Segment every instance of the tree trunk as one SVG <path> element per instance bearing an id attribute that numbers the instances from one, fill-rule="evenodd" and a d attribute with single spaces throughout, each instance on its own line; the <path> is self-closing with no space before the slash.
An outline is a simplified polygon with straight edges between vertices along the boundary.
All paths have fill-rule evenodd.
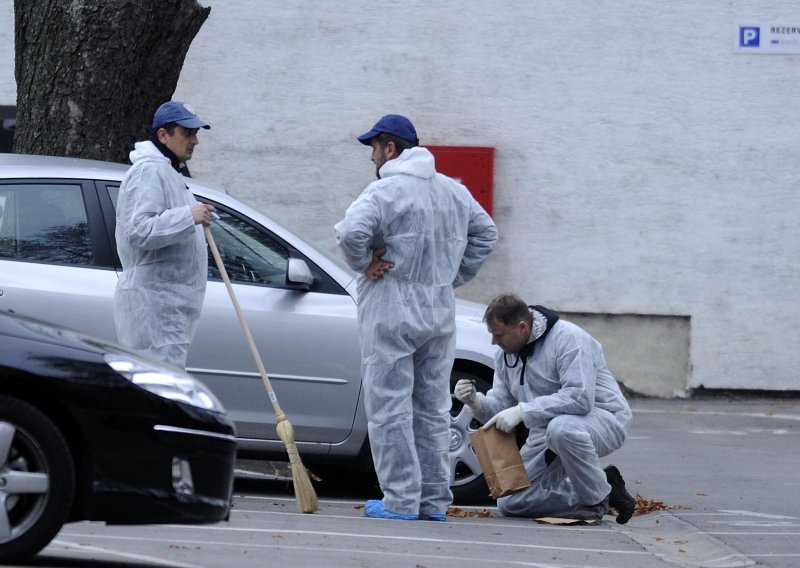
<path id="1" fill-rule="evenodd" d="M 190 44 L 209 14 L 211 7 L 203 7 L 195 0 L 15 0 L 15 73 L 17 85 L 17 117 L 14 152 L 88 158 L 127 163 L 133 142 L 149 137 L 149 125 L 158 106 L 172 97 Z"/>

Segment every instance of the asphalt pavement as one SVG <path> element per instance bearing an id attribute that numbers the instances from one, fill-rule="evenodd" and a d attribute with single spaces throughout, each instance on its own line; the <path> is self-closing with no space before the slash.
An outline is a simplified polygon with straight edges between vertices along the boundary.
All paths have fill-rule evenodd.
<path id="1" fill-rule="evenodd" d="M 678 566 L 698 568 L 734 568 L 742 566 L 800 567 L 800 477 L 797 473 L 800 451 L 800 397 L 771 398 L 736 395 L 681 400 L 631 399 L 635 417 L 625 446 L 603 462 L 618 465 L 630 489 L 648 509 L 621 526 L 609 515 L 599 526 L 552 526 L 525 519 L 501 517 L 490 501 L 469 506 L 456 504 L 445 523 L 364 519 L 363 500 L 377 495 L 377 488 L 352 482 L 318 483 L 320 508 L 315 514 L 298 513 L 289 482 L 275 478 L 275 468 L 265 462 L 260 480 L 238 482 L 230 521 L 207 526 L 108 527 L 98 523 L 67 524 L 55 540 L 29 566 L 53 568 L 107 567 L 118 568 L 173 567 L 216 568 L 333 566 L 338 567 L 488 567 L 499 566 L 631 568 Z M 252 462 L 242 466 L 253 471 Z"/>

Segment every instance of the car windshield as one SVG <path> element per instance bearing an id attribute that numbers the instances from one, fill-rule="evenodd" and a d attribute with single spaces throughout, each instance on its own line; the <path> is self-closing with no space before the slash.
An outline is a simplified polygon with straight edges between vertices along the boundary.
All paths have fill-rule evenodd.
<path id="1" fill-rule="evenodd" d="M 293 236 L 304 244 L 309 248 L 313 249 L 324 256 L 328 260 L 340 268 L 352 277 L 355 277 L 355 272 L 349 267 L 341 256 L 331 249 L 331 242 L 319 242 L 306 237 L 293 226 L 291 232 Z M 273 224 L 277 224 L 285 228 L 287 225 L 268 215 L 262 212 L 256 207 L 239 197 L 229 193 L 232 197 L 236 197 L 237 200 L 247 205 L 269 219 Z"/>
<path id="2" fill-rule="evenodd" d="M 305 238 L 301 236 L 300 238 L 307 244 L 313 247 L 330 261 L 355 278 L 356 273 L 349 267 L 341 256 L 330 251 L 325 247 L 330 247 L 330 243 L 322 243 Z"/>

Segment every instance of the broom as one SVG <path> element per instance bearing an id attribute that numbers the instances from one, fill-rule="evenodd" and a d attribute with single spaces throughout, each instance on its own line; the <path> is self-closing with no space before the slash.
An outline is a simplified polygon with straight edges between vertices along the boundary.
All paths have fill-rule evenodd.
<path id="1" fill-rule="evenodd" d="M 318 509 L 318 500 L 307 471 L 301 461 L 295 442 L 293 428 L 279 404 L 248 326 L 244 318 L 241 308 L 235 295 L 228 275 L 221 258 L 209 226 L 204 225 L 205 235 L 218 269 L 224 281 L 250 349 L 258 368 L 276 415 L 276 426 L 279 437 L 285 444 L 289 458 L 295 494 L 299 511 L 303 513 L 312 513 Z"/>

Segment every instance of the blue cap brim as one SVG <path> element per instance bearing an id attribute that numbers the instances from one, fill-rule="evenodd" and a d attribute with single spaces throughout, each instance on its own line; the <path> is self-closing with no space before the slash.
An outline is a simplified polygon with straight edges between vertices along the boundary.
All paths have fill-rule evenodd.
<path id="1" fill-rule="evenodd" d="M 191 118 L 187 119 L 177 120 L 175 122 L 181 126 L 191 129 L 198 128 L 210 129 L 210 125 L 206 123 L 198 118 Z"/>
<path id="2" fill-rule="evenodd" d="M 363 134 L 357 137 L 358 141 L 365 145 L 370 146 L 372 138 L 378 136 L 382 132 L 374 130 L 370 130 L 370 131 Z"/>

